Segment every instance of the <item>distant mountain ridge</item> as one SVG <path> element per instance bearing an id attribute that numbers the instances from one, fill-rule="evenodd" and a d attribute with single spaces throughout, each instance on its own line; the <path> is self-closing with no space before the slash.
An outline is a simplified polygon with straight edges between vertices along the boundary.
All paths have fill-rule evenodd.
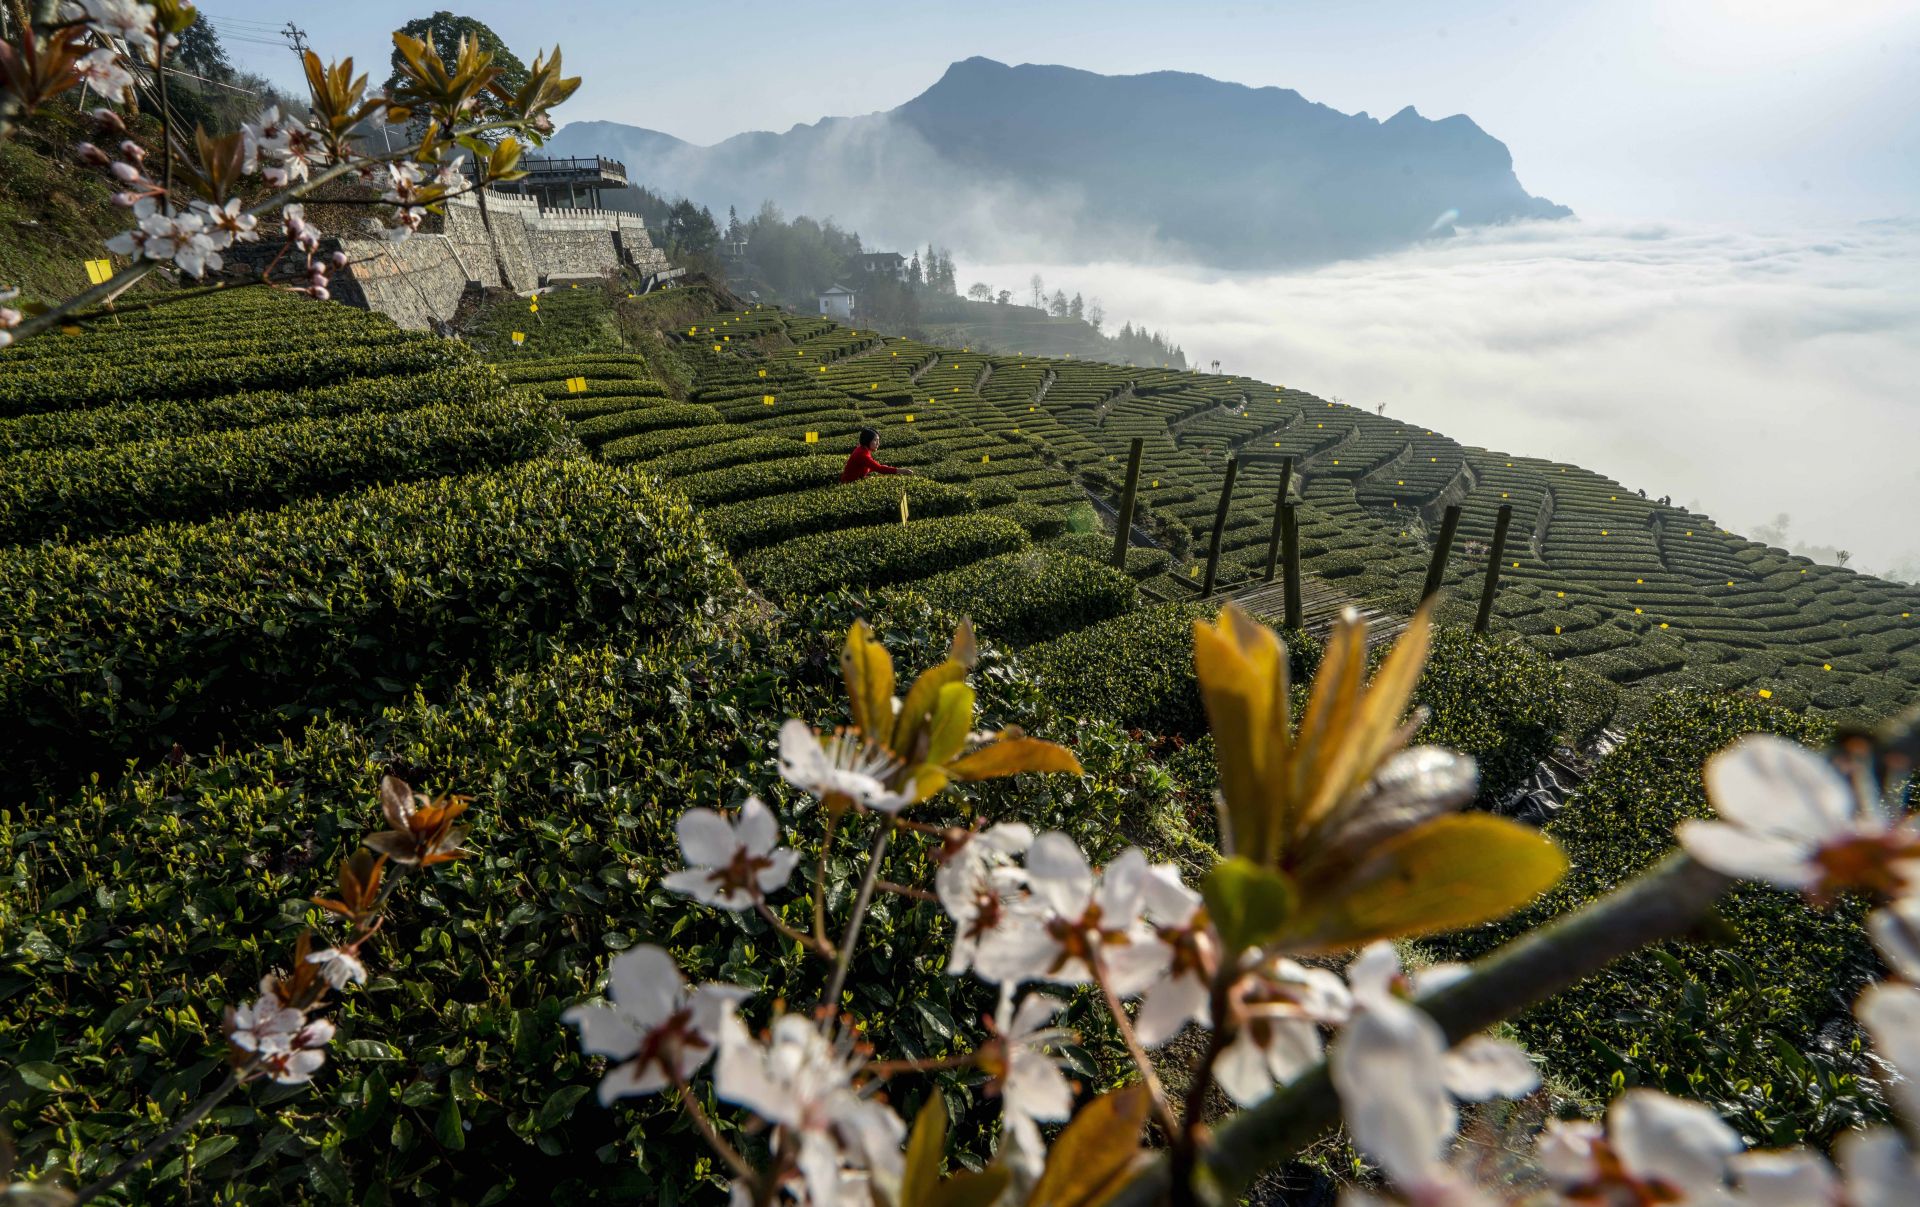
<path id="1" fill-rule="evenodd" d="M 705 148 L 641 127 L 603 121 L 570 123 L 552 141 L 553 153 L 622 157 L 635 181 L 712 206 L 750 211 L 770 198 L 787 211 L 837 219 L 873 238 L 911 247 L 932 235 L 977 259 L 1179 259 L 1233 268 L 1315 263 L 1397 249 L 1457 226 L 1570 216 L 1571 210 L 1524 191 L 1506 147 L 1462 114 L 1431 121 L 1408 106 L 1384 121 L 1311 102 L 1290 89 L 1249 87 L 1176 71 L 1114 77 L 1066 67 L 1004 64 L 977 56 L 954 64 L 924 93 L 888 112 L 797 125 L 783 133 L 751 132 Z"/>

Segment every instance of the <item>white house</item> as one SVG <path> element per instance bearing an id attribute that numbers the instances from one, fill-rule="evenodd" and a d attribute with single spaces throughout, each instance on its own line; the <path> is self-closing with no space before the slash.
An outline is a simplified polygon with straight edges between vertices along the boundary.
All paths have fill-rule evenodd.
<path id="1" fill-rule="evenodd" d="M 835 284 L 818 294 L 819 314 L 849 321 L 854 315 L 856 292 L 841 285 Z"/>

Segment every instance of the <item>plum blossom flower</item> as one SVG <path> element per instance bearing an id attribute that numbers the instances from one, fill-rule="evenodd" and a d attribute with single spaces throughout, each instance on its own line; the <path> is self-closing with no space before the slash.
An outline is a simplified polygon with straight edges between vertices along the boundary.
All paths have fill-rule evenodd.
<path id="1" fill-rule="evenodd" d="M 1320 1026 L 1345 1022 L 1351 1014 L 1352 998 L 1347 986 L 1336 974 L 1283 958 L 1237 981 L 1229 998 L 1235 1035 L 1216 1061 L 1212 1072 L 1223 1090 L 1238 1104 L 1248 1107 L 1268 1097 L 1276 1084 L 1287 1083 L 1317 1061 L 1321 1053 Z"/>
<path id="2" fill-rule="evenodd" d="M 962 975 L 972 967 L 982 942 L 1009 917 L 1008 911 L 1024 892 L 1025 874 L 1013 861 L 1032 847 L 1032 829 L 1022 823 L 1000 823 L 982 831 L 962 830 L 950 831 L 940 850 L 934 881 L 935 893 L 956 927 L 955 943 L 947 970 L 950 975 Z"/>
<path id="3" fill-rule="evenodd" d="M 1538 1086 L 1540 1077 L 1523 1049 L 1510 1042 L 1480 1033 L 1447 1050 L 1442 1058 L 1445 1087 L 1456 1097 L 1468 1101 L 1482 1101 L 1496 1097 L 1520 1097 Z M 1433 990 L 1467 974 L 1465 966 L 1446 963 L 1432 965 L 1413 977 L 1403 971 L 1397 953 L 1390 943 L 1377 942 L 1362 950 L 1346 971 L 1356 1009 L 1414 1009 L 1404 1000 L 1415 993 Z"/>
<path id="4" fill-rule="evenodd" d="M 156 13 L 152 6 L 139 0 L 77 0 L 77 4 L 69 5 L 67 11 L 68 19 L 83 19 L 104 38 L 125 40 L 130 50 L 150 54 L 157 48 Z"/>
<path id="5" fill-rule="evenodd" d="M 848 1171 L 869 1171 L 888 1184 L 896 1183 L 904 1164 L 901 1150 L 906 1128 L 885 1104 L 862 1096 L 854 1082 L 859 1060 L 829 1040 L 808 1018 L 789 1014 L 776 1019 L 764 1044 L 755 1040 L 736 1016 L 723 1018 L 714 1083 L 719 1098 L 749 1109 L 778 1128 L 775 1147 L 791 1138 L 797 1148 L 797 1168 L 809 1202 L 817 1207 L 870 1203 L 870 1193 Z"/>
<path id="6" fill-rule="evenodd" d="M 236 1065 L 253 1065 L 281 1084 L 296 1084 L 308 1081 L 324 1062 L 323 1049 L 336 1032 L 332 1023 L 324 1019 L 307 1020 L 300 1010 L 287 1006 L 274 988 L 275 977 L 263 978 L 259 998 L 239 1007 L 228 1007 L 224 1028 L 235 1051 Z"/>
<path id="7" fill-rule="evenodd" d="M 1536 1151 L 1545 1177 L 1567 1198 L 1599 1202 L 1617 1201 L 1679 1203 L 1720 1201 L 1726 1191 L 1730 1160 L 1742 1147 L 1738 1135 L 1708 1107 L 1648 1089 L 1631 1089 L 1609 1106 L 1604 1129 L 1590 1122 L 1550 1123 Z"/>
<path id="8" fill-rule="evenodd" d="M 1891 897 L 1903 895 L 1920 875 L 1920 833 L 1908 819 L 1894 820 L 1881 805 L 1853 785 L 1820 755 L 1772 735 L 1753 735 L 1714 756 L 1704 769 L 1708 794 L 1721 821 L 1687 820 L 1676 829 L 1678 840 L 1696 860 L 1724 874 L 1801 890 L 1821 902 L 1849 889 Z"/>
<path id="9" fill-rule="evenodd" d="M 856 730 L 841 730 L 819 737 L 801 720 L 791 718 L 782 727 L 779 737 L 780 774 L 790 783 L 825 801 L 848 800 L 861 807 L 893 815 L 916 800 L 911 782 L 900 792 L 887 787 L 901 769 L 900 761 L 884 747 L 864 741 Z"/>
<path id="10" fill-rule="evenodd" d="M 1071 1030 L 1047 1025 L 1066 1003 L 1044 993 L 1028 993 L 1015 1009 L 1011 992 L 1002 992 L 993 1022 L 994 1038 L 981 1050 L 981 1067 L 993 1078 L 1002 1100 L 1003 1125 L 1013 1142 L 1011 1153 L 1032 1165 L 1043 1165 L 1046 1147 L 1038 1125 L 1042 1122 L 1063 1122 L 1072 1115 L 1073 1093 L 1056 1057 L 1047 1050 L 1077 1037 Z M 1037 1167 L 1027 1171 L 1037 1176 L 1040 1171 Z"/>
<path id="11" fill-rule="evenodd" d="M 301 1011 L 286 1006 L 272 988 L 273 978 L 269 977 L 262 980 L 260 995 L 254 1001 L 238 1007 L 229 1007 L 226 1016 L 226 1029 L 229 1040 L 236 1047 L 247 1052 L 258 1052 L 277 1043 L 286 1043 L 304 1024 L 305 1018 Z"/>
<path id="12" fill-rule="evenodd" d="M 976 956 L 974 970 L 983 980 L 1008 985 L 1034 980 L 1073 985 L 1101 980 L 1120 998 L 1136 996 L 1154 982 L 1167 965 L 1167 952 L 1143 918 L 1147 859 L 1138 848 L 1128 848 L 1097 876 L 1071 838 L 1056 830 L 1037 837 L 1028 853 L 1025 868 L 1030 896 L 1018 904 L 1008 922 L 985 937 Z"/>
<path id="13" fill-rule="evenodd" d="M 123 65 L 117 53 L 111 49 L 103 47 L 90 52 L 75 62 L 74 71 L 85 86 L 105 98 L 122 103 L 131 101 L 135 80 Z"/>
<path id="14" fill-rule="evenodd" d="M 653 1094 L 672 1084 L 684 1084 L 714 1054 L 723 1020 L 731 1017 L 734 1006 L 752 995 L 747 988 L 710 982 L 690 990 L 671 955 L 659 946 L 639 945 L 616 957 L 609 972 L 610 1006 L 579 1004 L 564 1012 L 561 1020 L 579 1028 L 583 1052 L 609 1057 L 610 1064 L 597 1092 L 604 1105 L 620 1097 Z"/>
<path id="15" fill-rule="evenodd" d="M 1143 886 L 1146 914 L 1155 927 L 1156 939 L 1167 948 L 1168 974 L 1145 991 L 1135 1025 L 1140 1042 L 1151 1048 L 1171 1040 L 1191 1022 L 1211 1023 L 1210 978 L 1219 957 L 1219 941 L 1205 917 L 1201 896 L 1183 884 L 1175 867 L 1163 864 L 1150 867 Z"/>
<path id="16" fill-rule="evenodd" d="M 230 199 L 223 205 L 202 201 L 195 202 L 195 207 L 200 216 L 209 239 L 216 249 L 223 249 L 235 242 L 249 242 L 258 240 L 257 217 L 243 211 L 241 200 L 237 197 Z"/>
<path id="17" fill-rule="evenodd" d="M 734 822 L 712 809 L 694 808 L 683 813 L 676 823 L 676 833 L 688 867 L 663 877 L 664 886 L 710 905 L 733 910 L 744 910 L 786 884 L 799 857 L 795 850 L 779 847 L 780 829 L 772 813 L 756 796 L 750 796 Z"/>
<path id="18" fill-rule="evenodd" d="M 261 1067 L 271 1079 L 280 1084 L 299 1084 L 309 1081 L 326 1060 L 322 1050 L 335 1034 L 335 1027 L 328 1019 L 314 1019 L 288 1037 L 285 1047 L 265 1047 L 260 1054 Z"/>
<path id="19" fill-rule="evenodd" d="M 306 957 L 306 961 L 317 966 L 327 983 L 337 990 L 344 989 L 349 983 L 364 983 L 368 975 L 367 969 L 355 950 L 344 947 L 333 947 L 309 953 Z"/>

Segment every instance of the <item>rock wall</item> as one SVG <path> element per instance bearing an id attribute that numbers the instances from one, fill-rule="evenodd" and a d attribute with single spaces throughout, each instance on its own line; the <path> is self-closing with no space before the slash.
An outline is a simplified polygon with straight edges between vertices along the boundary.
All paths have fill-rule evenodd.
<path id="1" fill-rule="evenodd" d="M 484 219 L 479 203 L 471 194 L 448 202 L 441 233 L 417 235 L 399 245 L 368 237 L 342 237 L 340 244 L 354 264 L 337 278 L 336 295 L 389 315 L 404 328 L 427 328 L 450 319 L 469 283 L 527 293 L 557 278 L 595 277 L 623 268 L 645 275 L 668 269 L 668 258 L 653 245 L 639 216 L 597 209 L 542 209 L 534 197 L 487 191 Z"/>

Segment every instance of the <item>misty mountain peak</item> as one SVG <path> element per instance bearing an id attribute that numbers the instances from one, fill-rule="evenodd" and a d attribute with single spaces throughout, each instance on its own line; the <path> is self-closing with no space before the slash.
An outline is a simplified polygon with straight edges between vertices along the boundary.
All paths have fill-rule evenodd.
<path id="1" fill-rule="evenodd" d="M 1007 253 L 1015 240 L 1029 256 L 1060 259 L 1156 254 L 1234 267 L 1319 262 L 1386 251 L 1434 236 L 1433 215 L 1452 210 L 1458 226 L 1569 216 L 1567 208 L 1528 194 L 1515 176 L 1508 149 L 1462 114 L 1431 121 L 1409 104 L 1384 122 L 1308 100 L 1289 88 L 1248 86 L 1175 70 L 1116 77 L 1062 65 L 1019 64 L 976 56 L 953 62 L 930 88 L 889 112 L 800 124 L 781 134 L 743 134 L 703 149 L 651 132 L 604 122 L 570 124 L 553 140 L 554 153 L 622 156 L 636 181 L 719 208 L 752 209 L 770 197 L 788 211 L 834 217 L 875 239 L 912 246 L 932 233 L 983 259 Z"/>

